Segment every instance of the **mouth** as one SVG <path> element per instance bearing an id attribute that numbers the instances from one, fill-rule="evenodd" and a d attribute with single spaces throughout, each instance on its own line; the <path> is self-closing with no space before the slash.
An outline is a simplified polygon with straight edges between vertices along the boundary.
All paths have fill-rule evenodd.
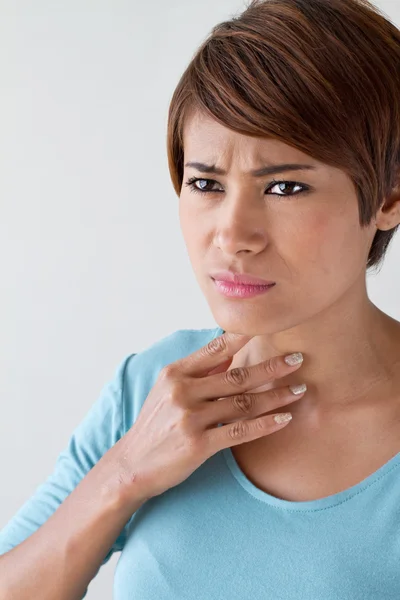
<path id="1" fill-rule="evenodd" d="M 223 271 L 212 272 L 209 274 L 212 279 L 220 281 L 242 285 L 250 285 L 261 286 L 272 285 L 276 282 L 266 280 L 251 274 L 229 270 L 221 270 Z"/>
<path id="2" fill-rule="evenodd" d="M 267 292 L 275 286 L 275 283 L 269 284 L 251 284 L 245 283 L 241 284 L 233 281 L 228 281 L 216 279 L 212 277 L 211 278 L 218 292 L 226 297 L 235 298 L 250 298 Z"/>

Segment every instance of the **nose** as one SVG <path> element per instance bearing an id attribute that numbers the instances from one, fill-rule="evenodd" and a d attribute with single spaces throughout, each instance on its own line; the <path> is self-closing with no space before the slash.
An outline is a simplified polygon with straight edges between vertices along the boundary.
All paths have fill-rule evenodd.
<path id="1" fill-rule="evenodd" d="M 264 217 L 260 214 L 262 209 L 251 204 L 250 199 L 247 203 L 243 198 L 230 201 L 226 200 L 218 213 L 218 222 L 216 227 L 214 244 L 227 255 L 234 255 L 240 252 L 248 252 L 257 253 L 263 250 L 268 242 L 267 239 L 267 233 L 263 223 Z"/>

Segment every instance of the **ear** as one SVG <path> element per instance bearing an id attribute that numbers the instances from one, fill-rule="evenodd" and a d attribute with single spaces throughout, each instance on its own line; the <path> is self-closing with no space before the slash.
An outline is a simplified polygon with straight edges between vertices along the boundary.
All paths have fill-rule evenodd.
<path id="1" fill-rule="evenodd" d="M 389 230 L 400 224 L 400 182 L 398 177 L 398 184 L 394 187 L 390 196 L 386 198 L 377 212 L 375 219 L 377 229 L 384 231 Z"/>

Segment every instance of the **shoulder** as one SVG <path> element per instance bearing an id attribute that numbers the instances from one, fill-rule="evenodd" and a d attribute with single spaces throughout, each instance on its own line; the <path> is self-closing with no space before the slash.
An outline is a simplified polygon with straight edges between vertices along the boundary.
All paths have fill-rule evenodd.
<path id="1" fill-rule="evenodd" d="M 151 389 L 154 385 L 162 368 L 167 365 L 198 350 L 220 334 L 221 329 L 217 327 L 202 329 L 179 329 L 158 340 L 139 352 L 131 354 L 123 361 L 123 398 L 125 417 L 125 426 L 127 430 L 136 419 L 139 411 Z"/>

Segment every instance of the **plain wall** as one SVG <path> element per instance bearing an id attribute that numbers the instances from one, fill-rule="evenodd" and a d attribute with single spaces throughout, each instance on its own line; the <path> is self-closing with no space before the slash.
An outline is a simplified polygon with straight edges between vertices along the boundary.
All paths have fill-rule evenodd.
<path id="1" fill-rule="evenodd" d="M 0 530 L 52 470 L 57 457 L 124 355 L 138 351 L 177 329 L 217 326 L 195 279 L 179 228 L 178 202 L 169 177 L 166 152 L 166 123 L 169 100 L 183 70 L 213 25 L 243 10 L 246 4 L 238 0 L 169 1 L 75 0 L 0 0 L 0 256 L 1 289 L 0 452 L 1 461 Z M 381 309 L 400 321 L 400 234 L 396 235 L 380 274 L 368 278 L 369 296 Z M 110 600 L 114 568 L 120 554 L 115 554 L 89 585 L 88 600 Z M 377 3 L 393 21 L 400 25 L 400 4 L 388 0 Z"/>

